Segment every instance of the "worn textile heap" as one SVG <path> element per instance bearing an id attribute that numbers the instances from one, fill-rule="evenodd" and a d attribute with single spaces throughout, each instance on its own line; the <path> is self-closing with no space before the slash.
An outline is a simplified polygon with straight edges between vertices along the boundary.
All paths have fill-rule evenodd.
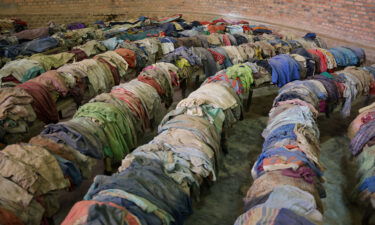
<path id="1" fill-rule="evenodd" d="M 321 199 L 325 197 L 326 193 L 322 184 L 324 167 L 319 160 L 320 151 L 319 142 L 319 131 L 316 120 L 320 111 L 328 110 L 325 106 L 329 105 L 328 109 L 334 107 L 347 89 L 340 88 L 339 77 L 343 77 L 347 74 L 339 75 L 326 73 L 310 77 L 308 80 L 291 82 L 280 88 L 278 96 L 274 99 L 273 106 L 270 112 L 267 126 L 262 135 L 265 139 L 261 153 L 252 168 L 251 174 L 254 181 L 244 199 L 244 213 L 237 218 L 235 225 L 268 224 L 323 224 L 323 211 Z M 354 155 L 375 135 L 370 113 L 365 116 L 367 124 L 362 127 L 363 131 L 359 131 L 353 140 L 351 146 Z M 345 70 L 358 70 L 358 73 L 347 73 L 351 76 L 360 77 L 363 82 L 357 83 L 361 88 L 360 95 L 367 95 L 374 78 L 371 73 L 363 68 L 350 67 Z M 361 184 L 361 190 L 371 190 L 371 177 Z M 359 126 L 355 125 L 357 131 Z"/>
<path id="2" fill-rule="evenodd" d="M 375 101 L 373 103 L 359 110 L 359 115 L 353 120 L 348 129 L 348 137 L 351 139 L 350 150 L 352 154 L 355 158 L 358 169 L 356 173 L 358 180 L 358 184 L 353 191 L 353 199 L 361 205 L 361 206 L 366 207 L 365 210 L 371 212 L 375 207 Z"/>
<path id="3" fill-rule="evenodd" d="M 182 224 L 188 215 L 192 214 L 191 203 L 191 198 L 198 196 L 200 185 L 206 180 L 216 181 L 218 166 L 221 161 L 222 154 L 220 146 L 221 134 L 227 128 L 241 118 L 242 112 L 241 100 L 229 82 L 222 81 L 213 83 L 204 83 L 200 88 L 193 92 L 185 99 L 179 102 L 176 108 L 167 114 L 161 122 L 158 129 L 158 135 L 150 142 L 137 148 L 125 157 L 117 173 L 111 176 L 100 175 L 95 177 L 94 182 L 85 196 L 83 201 L 76 203 L 62 224 L 71 224 L 81 220 L 83 214 L 85 223 L 89 224 L 99 220 L 105 224 L 111 224 L 113 218 L 119 221 L 125 220 L 125 215 L 134 215 L 138 220 L 137 224 Z M 121 208 L 124 213 L 111 218 L 107 217 L 115 208 Z"/>
<path id="4" fill-rule="evenodd" d="M 26 224 L 38 225 L 47 218 L 51 218 L 59 209 L 59 190 L 72 190 L 92 175 L 94 167 L 100 159 L 104 159 L 106 172 L 110 172 L 121 164 L 121 160 L 138 145 L 140 139 L 146 131 L 160 122 L 162 118 L 161 112 L 165 111 L 165 106 L 170 100 L 161 95 L 155 87 L 140 79 L 133 79 L 132 81 L 113 87 L 108 86 L 109 93 L 101 93 L 79 108 L 72 119 L 65 122 L 47 125 L 40 135 L 34 137 L 27 143 L 9 145 L 0 152 L 0 185 L 3 191 L 0 195 L 0 212 L 9 214 Z M 2 117 L 16 120 L 21 118 L 28 121 L 45 112 L 36 111 L 37 115 L 28 113 L 30 108 L 36 104 L 40 104 L 39 98 L 45 97 L 43 92 L 39 92 L 39 83 L 25 82 L 22 87 L 9 90 L 5 88 L 1 90 L 2 103 L 7 106 L 2 112 Z M 149 78 L 163 93 L 167 93 L 172 88 L 172 79 L 176 79 L 177 68 L 173 64 L 165 63 L 152 64 L 148 70 Z M 56 80 L 46 76 L 43 80 L 56 88 L 51 90 L 63 92 L 60 86 L 53 86 Z M 136 217 L 130 214 L 125 218 L 136 221 Z M 17 107 L 8 107 L 11 102 L 17 103 Z M 106 204 L 109 210 L 117 210 Z M 33 101 L 33 97 L 37 97 L 38 102 Z M 37 108 L 47 110 L 46 106 Z M 48 118 L 44 113 L 42 118 Z M 23 116 L 17 119 L 15 115 Z M 49 97 L 49 90 L 45 90 Z M 145 76 L 142 72 L 139 77 Z M 171 92 L 168 97 L 173 97 Z M 20 123 L 20 128 L 24 125 Z"/>

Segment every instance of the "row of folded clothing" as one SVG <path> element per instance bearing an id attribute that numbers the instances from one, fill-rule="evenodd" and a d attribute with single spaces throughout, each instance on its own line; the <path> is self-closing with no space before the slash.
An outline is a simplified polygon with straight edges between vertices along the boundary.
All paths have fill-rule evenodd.
<path id="1" fill-rule="evenodd" d="M 40 96 L 34 95 L 33 107 L 39 119 L 46 123 L 57 122 L 58 117 L 55 102 L 59 96 L 73 96 L 79 106 L 84 95 L 91 97 L 98 93 L 105 92 L 115 85 L 119 83 L 121 77 L 125 77 L 128 72 L 127 68 L 138 69 L 154 62 L 158 57 L 159 46 L 156 39 L 145 39 L 136 43 L 146 47 L 148 54 L 144 54 L 136 44 L 124 42 L 116 47 L 125 47 L 97 55 L 92 59 L 88 59 L 75 63 L 65 65 L 56 70 L 49 71 L 18 86 L 22 87 L 31 85 L 39 93 L 44 93 L 41 86 L 45 86 L 44 92 L 48 90 L 53 97 L 49 99 L 47 94 Z M 207 77 L 219 73 L 224 69 L 243 62 L 250 61 L 247 67 L 236 67 L 230 70 L 230 77 L 241 76 L 245 73 L 251 74 L 245 79 L 253 79 L 256 86 L 271 82 L 281 87 L 290 81 L 304 79 L 313 75 L 319 70 L 319 63 L 313 59 L 309 51 L 324 51 L 324 49 L 309 49 L 299 48 L 292 50 L 291 54 L 285 54 L 277 55 L 267 60 L 258 60 L 254 58 L 253 44 L 248 43 L 237 46 L 228 46 L 205 49 L 201 47 L 194 47 L 190 48 L 180 47 L 164 56 L 160 61 L 175 64 L 179 70 L 179 78 L 185 78 L 189 79 L 194 72 L 200 69 L 204 71 Z M 28 123 L 35 121 L 35 114 L 29 110 L 32 99 L 24 98 L 24 102 L 4 101 L 0 104 L 3 112 L 1 123 L 4 133 L 24 133 L 28 131 Z M 362 87 L 353 85 L 352 91 L 347 93 L 347 103 L 344 108 L 345 114 L 349 114 L 351 98 L 355 98 L 356 90 Z M 2 90 L 4 99 L 14 94 L 13 88 Z M 358 76 L 366 82 L 372 82 L 372 86 L 375 86 L 374 82 L 366 76 Z M 351 73 L 361 73 L 362 70 L 349 69 L 344 72 Z M 228 79 L 224 73 L 219 76 L 215 76 L 215 79 Z M 250 82 L 246 81 L 242 84 L 249 90 Z M 23 113 L 19 113 L 20 105 L 24 105 Z M 18 92 L 19 97 L 24 97 L 22 92 Z M 243 88 L 238 86 L 237 90 Z M 88 88 L 89 92 L 85 92 Z"/>
<path id="2" fill-rule="evenodd" d="M 52 35 L 48 35 L 48 32 L 50 32 L 51 28 L 41 28 L 35 29 L 30 31 L 31 36 L 36 35 L 36 37 L 31 40 L 27 41 L 19 42 L 16 37 L 12 36 L 0 36 L 0 52 L 1 62 L 9 61 L 9 59 L 21 58 L 40 53 L 47 54 L 59 53 L 65 51 L 71 50 L 72 47 L 80 45 L 85 43 L 91 40 L 104 40 L 104 35 L 103 30 L 90 27 L 84 29 L 68 31 L 69 32 L 57 32 Z M 39 37 L 40 32 L 42 32 L 42 36 Z M 44 32 L 47 32 L 47 35 L 44 35 Z M 22 31 L 23 33 L 27 31 Z"/>
<path id="3" fill-rule="evenodd" d="M 157 23 L 156 21 L 148 22 L 148 18 L 139 19 L 134 23 L 109 23 L 108 26 L 114 26 L 113 28 L 95 29 L 93 27 L 70 31 L 65 33 L 57 32 L 52 36 L 48 36 L 52 28 L 57 28 L 54 30 L 63 30 L 51 22 L 50 27 L 22 31 L 18 36 L 22 39 L 31 41 L 15 45 L 17 38 L 7 37 L 0 40 L 0 47 L 2 55 L 8 58 L 14 58 L 19 55 L 27 55 L 44 52 L 56 52 L 60 50 L 67 50 L 74 46 L 81 44 L 85 41 L 95 39 L 102 40 L 109 37 L 106 41 L 110 46 L 120 40 L 122 41 L 126 40 L 131 41 L 140 40 L 150 37 L 162 37 L 167 36 L 172 38 L 177 37 L 186 37 L 180 40 L 186 45 L 195 45 L 199 47 L 202 41 L 207 45 L 207 40 L 203 37 L 209 34 L 216 34 L 208 40 L 214 45 L 220 42 L 224 42 L 227 44 L 240 43 L 249 39 L 253 41 L 259 40 L 259 35 L 265 35 L 267 39 L 277 37 L 287 40 L 296 39 L 295 35 L 287 34 L 282 32 L 273 34 L 270 29 L 263 26 L 251 26 L 245 21 L 234 21 L 216 20 L 211 23 L 200 23 L 196 21 L 188 23 L 181 19 L 181 15 L 169 19 L 168 23 Z M 288 48 L 294 45 L 304 45 L 306 40 L 313 40 L 319 46 L 326 48 L 325 43 L 313 34 L 307 34 L 304 38 L 300 38 L 296 41 L 288 43 L 277 41 L 272 43 L 278 45 L 282 48 Z M 224 30 L 210 31 L 209 26 L 217 26 L 224 27 Z M 147 31 L 157 29 L 157 35 L 148 35 Z M 247 30 L 242 26 L 237 24 L 241 22 L 247 26 Z M 142 37 L 134 38 L 128 38 L 132 35 L 139 35 Z M 218 35 L 219 31 L 225 35 L 223 36 Z M 173 30 L 173 32 L 163 32 L 167 30 Z M 194 37 L 199 35 L 200 38 Z M 253 34 L 249 36 L 249 32 Z M 108 35 L 112 33 L 116 35 Z"/>
<path id="4" fill-rule="evenodd" d="M 353 120 L 348 129 L 348 136 L 351 140 L 350 146 L 350 150 L 356 161 L 358 167 L 357 172 L 358 184 L 353 192 L 353 200 L 372 212 L 375 208 L 375 102 L 365 107 L 364 107 L 359 110 L 359 115 Z"/>
<path id="5" fill-rule="evenodd" d="M 206 34 L 226 31 L 226 26 L 232 24 L 227 21 L 226 25 L 222 24 L 217 26 L 224 29 L 210 29 L 218 25 L 213 24 L 202 24 L 196 21 L 192 23 L 187 23 L 182 17 L 182 15 L 177 15 L 166 19 L 156 19 L 141 17 L 135 20 L 122 22 L 110 22 L 106 24 L 102 21 L 97 21 L 93 24 L 87 27 L 81 23 L 76 23 L 65 25 L 64 24 L 58 25 L 53 22 L 49 22 L 47 27 L 24 30 L 14 33 L 5 33 L 0 36 L 0 55 L 9 58 L 14 58 L 18 56 L 27 55 L 49 51 L 57 51 L 69 48 L 76 45 L 81 44 L 84 40 L 101 39 L 115 37 L 119 37 L 125 40 L 133 41 L 143 39 L 147 37 L 161 37 L 165 36 L 182 37 L 186 36 L 182 31 L 188 31 L 188 35 L 199 33 Z M 256 31 L 257 26 L 249 27 L 247 21 L 241 21 L 247 25 L 247 31 L 253 30 Z M 266 29 L 264 33 L 273 33 L 269 29 L 262 27 L 259 31 Z M 236 25 L 240 27 L 243 33 L 242 26 Z M 1 20 L 0 22 L 0 30 L 1 28 Z M 236 32 L 240 32 L 237 28 Z"/>
<path id="6" fill-rule="evenodd" d="M 166 63 L 157 63 L 145 68 L 137 78 L 114 87 L 109 93 L 102 93 L 80 107 L 71 120 L 54 124 L 47 125 L 40 135 L 34 137 L 27 143 L 9 145 L 0 152 L 0 184 L 2 191 L 0 195 L 0 221 L 5 223 L 38 225 L 50 218 L 59 210 L 59 197 L 62 190 L 73 189 L 81 184 L 83 179 L 90 177 L 98 160 L 104 159 L 106 171 L 110 172 L 112 168 L 118 168 L 122 159 L 136 147 L 147 130 L 161 122 L 166 101 L 173 94 L 172 87 L 176 78 L 177 69 L 174 65 Z"/>
<path id="7" fill-rule="evenodd" d="M 223 156 L 220 145 L 222 133 L 234 123 L 241 118 L 242 111 L 241 100 L 229 83 L 224 81 L 219 81 L 214 83 L 206 82 L 199 88 L 177 104 L 176 108 L 167 114 L 159 125 L 157 136 L 148 143 L 137 148 L 123 159 L 122 164 L 117 173 L 110 176 L 99 175 L 95 177 L 94 181 L 82 201 L 77 202 L 70 211 L 62 223 L 63 225 L 80 223 L 85 224 L 94 224 L 100 221 L 101 224 L 140 224 L 145 225 L 150 224 L 154 225 L 163 224 L 184 224 L 185 218 L 192 213 L 192 199 L 198 196 L 201 186 L 216 180 L 218 168 Z"/>
<path id="8" fill-rule="evenodd" d="M 319 39 L 315 35 L 306 39 L 307 34 L 304 38 L 284 41 L 277 36 L 261 35 L 255 43 L 251 36 L 243 34 L 212 34 L 210 35 L 201 35 L 183 38 L 148 38 L 130 43 L 121 39 L 113 38 L 101 42 L 94 40 L 90 41 L 83 45 L 74 47 L 71 51 L 52 55 L 36 54 L 28 58 L 20 59 L 8 62 L 0 71 L 0 75 L 1 79 L 0 83 L 2 86 L 13 85 L 14 82 L 24 82 L 48 70 L 59 67 L 68 62 L 81 60 L 108 50 L 113 50 L 117 48 L 126 48 L 130 49 L 129 45 L 132 45 L 131 50 L 135 51 L 137 56 L 139 68 L 143 68 L 148 60 L 152 63 L 161 58 L 162 61 L 167 62 L 178 61 L 180 68 L 196 66 L 203 66 L 207 77 L 214 74 L 221 68 L 253 59 L 256 60 L 263 60 L 277 55 L 290 53 L 300 55 L 297 59 L 304 67 L 302 72 L 308 76 L 313 74 L 332 70 L 338 67 L 352 66 L 362 64 L 365 60 L 365 53 L 363 49 L 352 47 L 338 47 L 329 49 L 325 49 L 322 41 L 314 42 Z M 266 61 L 261 61 L 260 64 L 264 64 L 268 71 L 272 72 L 272 68 L 270 68 Z"/>
<path id="9" fill-rule="evenodd" d="M 328 105 L 331 110 L 337 105 L 339 100 L 345 99 L 347 104 L 349 98 L 346 94 L 353 86 L 346 81 L 353 80 L 353 85 L 362 89 L 356 91 L 356 97 L 369 95 L 370 82 L 364 80 L 375 80 L 374 74 L 363 68 L 355 68 L 349 67 L 342 71 L 339 71 L 335 74 L 324 73 L 320 75 L 316 75 L 307 80 L 290 82 L 281 88 L 273 103 L 273 107 L 270 112 L 267 126 L 262 135 L 265 140 L 262 147 L 262 151 L 252 168 L 251 174 L 254 181 L 244 198 L 245 208 L 245 213 L 238 217 L 235 225 L 266 224 L 323 224 L 323 208 L 321 200 L 326 194 L 323 185 L 323 167 L 319 160 L 320 151 L 319 142 L 319 130 L 316 122 L 319 112 L 325 111 Z M 351 71 L 360 71 L 355 73 Z"/>
<path id="10" fill-rule="evenodd" d="M 96 41 L 90 41 L 84 46 L 76 48 L 85 50 L 89 56 L 97 55 L 92 58 L 74 63 L 62 65 L 73 57 L 67 53 L 63 53 L 48 56 L 34 55 L 34 59 L 38 60 L 43 66 L 36 65 L 36 61 L 24 59 L 13 61 L 0 70 L 4 87 L 17 85 L 16 87 L 28 88 L 28 93 L 17 91 L 15 87 L 1 89 L 2 100 L 0 106 L 2 112 L 1 119 L 2 135 L 28 132 L 29 128 L 37 117 L 45 123 L 57 122 L 58 116 L 56 105 L 57 100 L 69 96 L 73 97 L 77 105 L 101 92 L 105 92 L 125 78 L 128 79 L 139 70 L 154 62 L 158 56 L 160 49 L 157 40 L 150 38 L 133 43 L 123 42 L 117 45 L 113 51 L 97 54 L 106 49 L 102 44 Z M 239 46 L 228 46 L 221 48 L 206 49 L 196 47 L 188 49 L 184 47 L 180 47 L 165 56 L 161 61 L 174 63 L 179 69 L 179 77 L 186 78 L 201 67 L 206 72 L 206 76 L 216 73 L 219 69 L 229 67 L 234 63 L 243 62 L 253 56 L 253 51 L 247 49 L 248 55 L 244 53 L 244 48 L 251 49 L 246 43 Z M 252 64 L 252 73 L 257 75 L 256 84 L 270 81 L 270 74 L 259 65 Z M 218 54 L 223 53 L 223 59 L 227 63 L 216 63 L 211 54 Z M 58 67 L 62 66 L 56 70 L 49 70 L 38 76 L 37 75 L 45 70 Z M 18 84 L 21 80 L 26 82 L 22 84 Z M 229 54 L 228 59 L 224 56 Z"/>
<path id="11" fill-rule="evenodd" d="M 82 61 L 65 65 L 56 70 L 50 70 L 36 77 L 14 87 L 1 88 L 0 93 L 1 101 L 0 105 L 1 111 L 0 119 L 1 123 L 1 137 L 8 133 L 12 134 L 28 132 L 30 126 L 37 118 L 46 124 L 58 122 L 59 118 L 56 104 L 57 100 L 68 96 L 73 98 L 77 105 L 79 105 L 96 95 L 101 93 L 110 91 L 113 86 L 117 85 L 122 81 L 132 79 L 129 68 L 134 65 L 134 59 L 128 57 L 135 54 L 130 49 L 120 48 L 113 51 L 109 51 L 97 55 L 91 59 L 86 59 Z M 163 85 L 161 89 L 166 88 Z"/>
<path id="12" fill-rule="evenodd" d="M 46 70 L 55 69 L 69 62 L 82 60 L 108 50 L 113 50 L 130 43 L 118 38 L 112 38 L 103 41 L 91 40 L 82 45 L 76 46 L 69 51 L 50 55 L 42 54 L 35 54 L 30 57 L 14 60 L 6 63 L 0 71 L 0 78 L 7 80 L 10 75 L 20 83 L 37 76 Z M 181 38 L 146 38 L 142 40 L 133 42 L 137 46 L 134 47 L 139 55 L 142 55 L 142 50 L 146 58 L 159 58 L 164 55 L 174 51 L 175 49 L 183 46 L 188 48 L 193 47 L 201 47 L 205 48 L 223 46 L 236 46 L 242 44 L 254 42 L 252 36 L 237 34 L 233 35 L 229 34 L 215 34 L 211 35 L 198 35 L 193 37 Z M 242 54 L 244 50 L 249 51 L 250 57 L 261 59 L 271 57 L 277 54 L 285 53 L 289 53 L 292 48 L 286 41 L 284 46 L 280 45 L 281 40 L 276 36 L 271 36 L 260 36 L 259 41 L 249 45 L 240 52 Z M 302 38 L 294 43 L 303 44 L 294 44 L 294 47 L 316 48 L 321 46 L 316 44 L 312 41 L 307 41 Z M 213 54 L 217 58 L 228 56 L 220 51 Z M 273 46 L 266 40 L 273 40 Z M 228 42 L 224 42 L 222 37 L 226 37 Z M 235 52 L 230 55 L 233 61 L 233 54 L 239 54 Z M 138 61 L 145 61 L 144 56 Z M 210 61 L 212 63 L 212 57 L 208 56 Z M 227 65 L 229 59 L 225 61 Z M 210 54 L 205 52 L 204 55 Z"/>
<path id="13" fill-rule="evenodd" d="M 11 33 L 19 32 L 23 30 L 26 30 L 28 26 L 27 22 L 24 21 L 20 19 L 0 19 L 0 34 Z"/>
<path id="14" fill-rule="evenodd" d="M 0 215 L 7 215 L 10 221 L 28 224 L 38 224 L 45 217 L 52 217 L 58 210 L 58 202 L 59 190 L 79 186 L 84 178 L 88 178 L 92 173 L 92 169 L 96 159 L 105 159 L 105 169 L 110 172 L 112 168 L 118 168 L 120 161 L 137 146 L 141 137 L 147 128 L 153 127 L 161 121 L 163 104 L 168 106 L 172 93 L 172 86 L 178 84 L 178 68 L 171 64 L 162 62 L 146 67 L 139 75 L 136 80 L 114 87 L 110 93 L 100 94 L 79 109 L 71 120 L 55 124 L 50 124 L 37 136 L 33 138 L 26 144 L 9 145 L 2 151 L 4 160 L 0 160 L 0 173 L 4 182 L 1 187 L 9 191 L 7 196 L 0 196 Z M 199 186 L 202 182 L 203 178 L 216 179 L 217 164 L 219 159 L 220 134 L 223 128 L 223 124 L 228 127 L 241 117 L 242 111 L 240 98 L 243 96 L 230 86 L 234 82 L 242 83 L 241 79 L 252 83 L 251 69 L 248 65 L 237 65 L 228 69 L 228 77 L 232 82 L 214 79 L 208 80 L 204 86 L 192 94 L 178 105 L 177 109 L 169 113 L 162 121 L 165 136 L 159 136 L 161 141 L 166 139 L 169 144 L 165 144 L 165 148 L 173 144 L 176 148 L 181 149 L 180 156 L 173 156 L 173 152 L 160 152 L 160 157 L 166 157 L 167 162 L 175 165 L 176 172 L 170 166 L 171 176 L 179 180 L 181 186 L 178 190 L 184 189 L 184 195 L 188 196 L 190 184 L 197 197 L 199 190 Z M 236 78 L 231 69 L 236 71 L 245 66 L 248 72 L 237 72 Z M 187 126 L 178 132 L 168 132 L 182 126 Z M 178 147 L 182 140 L 188 145 L 183 148 Z M 192 163 L 191 172 L 181 166 L 187 166 Z M 37 155 L 42 155 L 36 160 L 29 160 Z M 195 148 L 193 156 L 188 152 Z M 151 216 L 151 221 L 159 221 Z M 141 212 L 136 206 L 133 210 Z M 29 153 L 30 149 L 34 150 L 34 154 Z M 245 93 L 251 86 L 247 85 Z M 18 193 L 20 198 L 14 198 Z M 169 185 L 173 181 L 169 178 Z M 34 179 L 25 179 L 30 176 Z M 165 86 L 170 88 L 160 89 Z M 172 190 L 177 186 L 171 186 Z"/>

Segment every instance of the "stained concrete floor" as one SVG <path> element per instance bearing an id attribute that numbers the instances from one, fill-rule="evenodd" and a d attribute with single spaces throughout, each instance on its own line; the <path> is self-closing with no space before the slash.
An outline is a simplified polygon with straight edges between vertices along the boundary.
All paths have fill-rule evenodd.
<path id="1" fill-rule="evenodd" d="M 276 94 L 276 88 L 266 88 L 255 91 L 250 111 L 245 114 L 244 120 L 238 122 L 230 129 L 228 143 L 228 153 L 224 156 L 217 181 L 213 183 L 211 187 L 202 189 L 200 201 L 193 204 L 193 214 L 186 220 L 186 225 L 231 225 L 243 211 L 242 199 L 252 182 L 250 172 L 251 168 L 261 151 L 263 140 L 261 133 L 266 126 L 268 118 L 268 113 L 271 108 L 272 102 Z M 363 105 L 361 100 L 353 108 L 352 117 L 343 120 L 337 111 L 329 119 L 322 115 L 317 119 L 321 135 L 321 160 L 326 167 L 325 176 L 326 181 L 324 185 L 327 193 L 327 198 L 322 200 L 325 209 L 324 224 L 333 225 L 359 224 L 361 209 L 349 200 L 352 190 L 356 183 L 355 174 L 355 165 L 351 160 L 348 147 L 349 141 L 345 136 L 347 127 L 355 117 L 357 110 Z M 56 225 L 65 217 L 74 202 L 81 200 L 93 179 L 89 179 L 80 189 L 72 193 L 63 193 L 62 198 L 63 204 L 59 214 L 55 218 Z M 156 133 L 154 132 L 147 135 L 144 141 L 150 140 Z M 179 93 L 176 97 L 174 105 L 182 97 Z M 99 166 L 96 174 L 100 174 L 101 167 Z"/>

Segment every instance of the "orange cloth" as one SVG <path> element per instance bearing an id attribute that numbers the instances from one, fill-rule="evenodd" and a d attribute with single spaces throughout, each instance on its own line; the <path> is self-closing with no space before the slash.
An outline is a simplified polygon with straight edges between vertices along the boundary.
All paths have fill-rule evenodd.
<path id="1" fill-rule="evenodd" d="M 129 49 L 121 48 L 117 49 L 116 48 L 115 52 L 125 59 L 125 60 L 128 64 L 130 68 L 135 68 L 136 66 L 136 53 L 133 51 Z"/>

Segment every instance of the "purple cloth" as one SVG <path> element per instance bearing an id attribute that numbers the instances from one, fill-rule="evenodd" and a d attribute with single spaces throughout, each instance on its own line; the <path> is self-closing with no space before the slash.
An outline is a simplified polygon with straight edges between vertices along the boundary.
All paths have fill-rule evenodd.
<path id="1" fill-rule="evenodd" d="M 366 124 L 362 125 L 360 129 L 352 140 L 350 144 L 350 148 L 353 155 L 355 156 L 362 152 L 363 147 L 373 138 L 375 137 L 375 121 L 371 121 Z"/>
<path id="2" fill-rule="evenodd" d="M 312 169 L 308 167 L 304 166 L 303 167 L 299 167 L 295 172 L 293 169 L 288 169 L 282 170 L 282 175 L 288 176 L 289 177 L 298 178 L 302 178 L 307 182 L 311 184 L 314 182 L 313 177 L 317 176 L 316 175 Z"/>
<path id="3" fill-rule="evenodd" d="M 83 23 L 70 23 L 72 24 L 68 24 L 67 27 L 70 31 L 71 30 L 82 29 L 86 27 Z"/>

